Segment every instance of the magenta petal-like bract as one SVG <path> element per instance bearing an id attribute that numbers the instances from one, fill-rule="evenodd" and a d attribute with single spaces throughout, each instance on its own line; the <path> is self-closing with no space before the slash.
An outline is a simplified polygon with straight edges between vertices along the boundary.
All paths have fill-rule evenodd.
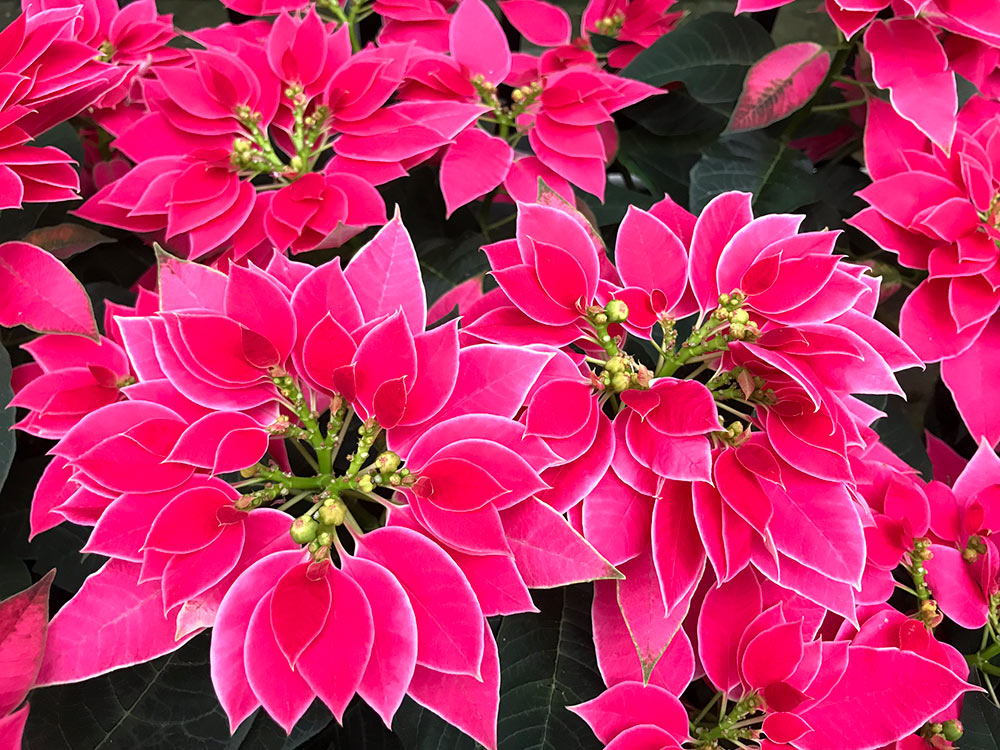
<path id="1" fill-rule="evenodd" d="M 367 534 L 358 550 L 358 556 L 383 566 L 393 574 L 406 591 L 415 615 L 418 634 L 417 663 L 432 669 L 458 675 L 478 675 L 483 652 L 482 614 L 474 593 L 460 570 L 442 549 L 414 531 L 396 527 L 386 527 Z M 412 564 L 414 556 L 421 561 L 419 567 Z"/>
<path id="2" fill-rule="evenodd" d="M 484 619 L 481 626 L 484 645 L 482 659 L 477 671 L 480 677 L 442 673 L 418 665 L 408 690 L 409 695 L 416 701 L 428 708 L 491 750 L 497 750 L 497 717 L 499 709 L 500 666 L 496 643 L 488 624 Z"/>
<path id="3" fill-rule="evenodd" d="M 369 599 L 371 613 L 373 642 L 365 670 L 357 687 L 358 694 L 374 709 L 388 726 L 406 694 L 416 666 L 418 636 L 416 619 L 405 589 L 387 569 L 364 558 L 345 557 L 344 569 L 364 590 L 372 593 Z"/>
<path id="4" fill-rule="evenodd" d="M 175 638 L 175 624 L 165 617 L 161 590 L 159 581 L 138 584 L 140 565 L 112 559 L 88 578 L 74 597 L 56 613 L 49 626 L 47 650 L 38 677 L 38 685 L 45 685 L 79 681 L 122 667 L 144 662 L 180 648 L 195 632 L 179 640 Z"/>
<path id="5" fill-rule="evenodd" d="M 232 732 L 261 703 L 248 685 L 244 657 L 244 643 L 251 616 L 263 595 L 270 590 L 280 577 L 302 559 L 300 551 L 288 551 L 265 557 L 246 570 L 235 582 L 219 608 L 212 634 L 211 652 L 211 676 L 216 693 L 230 721 Z"/>
<path id="6" fill-rule="evenodd" d="M 415 251 L 408 233 L 397 215 L 355 256 L 344 271 L 344 276 L 353 290 L 365 319 L 371 321 L 401 308 L 412 333 L 418 333 L 422 331 L 426 322 L 426 308 L 425 295 Z"/>
<path id="7" fill-rule="evenodd" d="M 848 649 L 849 659 L 846 671 L 829 696 L 800 716 L 814 729 L 796 741 L 795 745 L 803 750 L 826 750 L 832 743 L 839 747 L 876 747 L 899 740 L 917 729 L 930 717 L 949 705 L 970 687 L 951 671 L 934 662 L 910 652 L 861 646 L 852 646 Z M 866 716 L 865 722 L 844 722 L 844 716 Z"/>

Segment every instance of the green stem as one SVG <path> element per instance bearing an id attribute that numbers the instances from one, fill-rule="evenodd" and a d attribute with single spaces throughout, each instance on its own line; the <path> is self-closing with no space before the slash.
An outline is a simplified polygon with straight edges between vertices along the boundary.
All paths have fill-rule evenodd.
<path id="1" fill-rule="evenodd" d="M 311 492 L 308 491 L 299 493 L 277 508 L 279 511 L 285 511 L 289 509 L 306 497 L 312 494 Z"/>
<path id="2" fill-rule="evenodd" d="M 699 724 L 709 712 L 713 706 L 717 703 L 722 695 L 722 693 L 716 693 L 706 706 L 696 715 L 693 721 L 694 724 Z"/>
<path id="3" fill-rule="evenodd" d="M 812 112 L 824 112 L 844 110 L 865 105 L 867 102 L 863 99 L 857 99 L 855 100 L 849 100 L 842 102 L 838 102 L 822 105 L 817 105 L 812 108 Z"/>
<path id="4" fill-rule="evenodd" d="M 344 477 L 353 478 L 358 474 L 369 456 L 369 451 L 381 429 L 378 425 L 372 424 L 373 426 L 363 425 L 360 431 L 360 435 L 354 455 Z"/>
<path id="5" fill-rule="evenodd" d="M 316 461 L 301 444 L 297 439 L 291 440 L 293 446 L 313 469 L 315 471 L 323 473 L 329 473 L 329 468 L 321 472 L 320 466 L 318 465 Z"/>

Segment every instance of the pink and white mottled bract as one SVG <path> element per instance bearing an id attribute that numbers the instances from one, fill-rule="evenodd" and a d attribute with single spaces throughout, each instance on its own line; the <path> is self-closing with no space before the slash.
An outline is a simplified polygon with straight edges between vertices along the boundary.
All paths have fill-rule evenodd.
<path id="1" fill-rule="evenodd" d="M 31 510 L 34 534 L 67 521 L 94 527 L 85 550 L 111 558 L 54 617 L 39 684 L 76 681 L 170 652 L 213 625 L 212 677 L 233 730 L 260 705 L 288 732 L 317 696 L 340 718 L 354 694 L 359 694 L 389 723 L 407 693 L 488 747 L 495 747 L 500 676 L 496 645 L 484 617 L 535 610 L 527 588 L 618 577 L 619 573 L 542 498 L 557 497 L 564 508 L 577 504 L 607 466 L 572 468 L 600 431 L 610 461 L 610 432 L 588 396 L 580 399 L 584 420 L 537 428 L 532 415 L 553 388 L 591 389 L 578 364 L 551 348 L 523 349 L 493 344 L 460 345 L 455 323 L 428 330 L 423 286 L 413 244 L 397 216 L 342 270 L 338 260 L 315 268 L 274 255 L 266 267 L 231 264 L 227 273 L 164 255 L 159 260 L 158 296 L 141 295 L 135 309 L 111 306 L 101 342 L 45 336 L 26 346 L 38 363 L 18 378 L 17 404 L 29 410 L 20 428 L 59 439 Z M 303 441 L 316 453 L 315 476 L 294 473 L 283 439 Z M 343 466 L 332 462 L 355 414 L 358 446 Z M 382 528 L 369 511 L 355 519 L 362 501 L 388 513 Z M 281 511 L 307 499 L 316 505 L 296 519 Z M 235 487 L 223 479 L 234 471 L 246 478 Z M 338 669 L 328 669 L 330 649 L 338 652 Z M 382 435 L 390 450 L 373 453 Z"/>
<path id="2" fill-rule="evenodd" d="M 997 195 L 1000 190 L 1000 157 L 995 146 L 1000 138 L 1000 106 L 975 96 L 963 108 L 958 119 L 958 130 L 949 156 L 883 103 L 872 101 L 865 145 L 867 166 L 875 182 L 858 194 L 871 205 L 848 221 L 884 248 L 896 254 L 901 265 L 927 270 L 930 274 L 906 299 L 900 317 L 900 335 L 924 362 L 941 362 L 942 378 L 953 394 L 964 421 L 975 438 L 984 438 L 993 446 L 1000 440 L 1000 413 L 983 388 L 993 370 L 1000 327 L 1000 264 Z M 901 201 L 898 186 L 906 183 L 908 199 Z"/>

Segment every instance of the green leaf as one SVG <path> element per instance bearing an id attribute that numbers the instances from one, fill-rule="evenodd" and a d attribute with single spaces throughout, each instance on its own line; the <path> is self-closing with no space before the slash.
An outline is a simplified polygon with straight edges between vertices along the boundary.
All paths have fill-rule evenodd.
<path id="1" fill-rule="evenodd" d="M 0 600 L 4 599 L 25 589 L 32 584 L 32 577 L 25 563 L 13 554 L 6 552 L 0 553 Z"/>
<path id="2" fill-rule="evenodd" d="M 598 225 L 602 227 L 616 225 L 621 222 L 630 205 L 646 210 L 656 201 L 652 196 L 609 182 L 606 188 L 605 199 L 602 204 L 596 197 L 586 193 L 582 194 L 583 200 L 593 213 Z"/>
<path id="3" fill-rule="evenodd" d="M 4 484 L 13 461 L 16 447 L 15 433 L 10 430 L 15 421 L 15 409 L 7 406 L 13 398 L 13 392 L 11 386 L 11 378 L 12 368 L 9 354 L 5 348 L 0 347 L 0 408 L 0 462 L 0 489 Z"/>
<path id="4" fill-rule="evenodd" d="M 593 32 L 589 37 L 591 45 L 594 51 L 599 54 L 607 54 L 619 46 L 620 42 L 613 37 L 604 36 Z"/>
<path id="5" fill-rule="evenodd" d="M 911 422 L 906 409 L 906 402 L 899 397 L 893 396 L 886 399 L 885 407 L 881 407 L 887 416 L 877 420 L 872 426 L 879 435 L 882 443 L 909 465 L 920 472 L 926 482 L 932 479 L 932 467 L 926 452 L 920 432 Z"/>
<path id="6" fill-rule="evenodd" d="M 685 84 L 690 94 L 700 102 L 708 104 L 731 104 L 738 98 L 747 72 L 752 64 L 774 49 L 774 44 L 767 32 L 752 18 L 746 15 L 736 16 L 721 12 L 708 14 L 694 19 L 665 35 L 641 53 L 621 72 L 623 76 L 658 86 L 679 81 Z"/>
<path id="7" fill-rule="evenodd" d="M 241 724 L 227 746 L 227 750 L 296 750 L 304 746 L 313 738 L 329 726 L 333 720 L 332 714 L 321 701 L 316 700 L 288 734 L 261 709 L 258 710 Z"/>
<path id="8" fill-rule="evenodd" d="M 960 747 L 978 750 L 1000 750 L 1000 711 L 987 694 L 970 692 L 964 695 L 960 720 L 963 726 L 964 732 Z M 974 668 L 969 677 L 969 682 L 984 687 L 983 676 Z"/>
<path id="9" fill-rule="evenodd" d="M 37 228 L 25 235 L 24 241 L 45 249 L 61 260 L 65 260 L 100 244 L 115 243 L 114 239 L 106 236 L 94 229 L 83 225 L 69 222 L 56 225 Z"/>
<path id="10" fill-rule="evenodd" d="M 976 85 L 971 81 L 959 74 L 955 74 L 958 100 L 958 105 L 960 109 L 968 100 L 981 93 Z"/>
<path id="11" fill-rule="evenodd" d="M 587 583 L 566 588 L 533 591 L 533 600 L 541 613 L 509 616 L 501 619 L 496 635 L 501 663 L 501 696 L 498 730 L 499 750 L 599 750 L 602 746 L 585 723 L 565 708 L 596 697 L 604 688 L 594 656 L 590 616 L 592 589 Z M 471 750 L 480 746 L 440 719 L 408 700 L 393 724 L 407 749 L 415 750 Z"/>
<path id="12" fill-rule="evenodd" d="M 669 195 L 675 200 L 683 204 L 687 203 L 689 188 L 690 171 L 699 157 L 694 153 L 669 153 L 670 140 L 653 134 L 642 128 L 634 128 L 620 134 L 618 160 L 656 196 Z"/>
<path id="13" fill-rule="evenodd" d="M 467 233 L 458 238 L 443 236 L 417 244 L 416 251 L 429 305 L 455 286 L 490 269 L 486 256 L 479 248 L 486 243 L 482 235 L 477 233 Z"/>
<path id="14" fill-rule="evenodd" d="M 50 687 L 34 691 L 30 697 L 31 708 L 25 733 L 25 750 L 114 750 L 118 748 L 197 748 L 201 750 L 226 750 L 230 740 L 227 719 L 215 696 L 209 672 L 209 637 L 207 633 L 194 639 L 178 651 L 150 662 L 119 670 L 84 682 Z"/>
<path id="15" fill-rule="evenodd" d="M 789 212 L 816 201 L 818 193 L 818 186 L 812 163 L 804 154 L 758 132 L 729 135 L 708 148 L 691 172 L 690 197 L 690 210 L 697 214 L 715 196 L 730 190 L 748 191 L 754 194 L 753 204 L 757 214 Z"/>

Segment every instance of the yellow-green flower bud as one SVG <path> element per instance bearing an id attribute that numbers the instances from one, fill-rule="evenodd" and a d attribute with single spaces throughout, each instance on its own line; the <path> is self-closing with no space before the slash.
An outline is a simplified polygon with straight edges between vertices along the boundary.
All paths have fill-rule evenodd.
<path id="1" fill-rule="evenodd" d="M 953 742 L 961 739 L 964 733 L 964 728 L 959 720 L 953 719 L 943 722 L 942 733 L 945 738 L 946 739 Z"/>
<path id="2" fill-rule="evenodd" d="M 290 532 L 292 539 L 298 544 L 307 544 L 313 542 L 316 538 L 319 527 L 315 520 L 308 516 L 303 516 L 294 520 L 291 527 Z"/>
<path id="3" fill-rule="evenodd" d="M 605 307 L 605 312 L 608 322 L 615 323 L 620 323 L 626 320 L 628 316 L 628 307 L 622 300 L 611 299 Z"/>
<path id="4" fill-rule="evenodd" d="M 394 452 L 390 451 L 384 451 L 377 456 L 374 462 L 380 473 L 393 473 L 399 468 L 401 461 L 400 456 Z"/>
<path id="5" fill-rule="evenodd" d="M 609 359 L 606 364 L 604 369 L 609 373 L 614 374 L 626 372 L 626 363 L 624 358 L 620 356 L 616 356 Z"/>
<path id="6" fill-rule="evenodd" d="M 339 526 L 345 521 L 347 510 L 345 504 L 338 499 L 334 499 L 330 505 L 325 504 L 319 509 L 318 513 L 319 521 L 326 526 Z"/>

